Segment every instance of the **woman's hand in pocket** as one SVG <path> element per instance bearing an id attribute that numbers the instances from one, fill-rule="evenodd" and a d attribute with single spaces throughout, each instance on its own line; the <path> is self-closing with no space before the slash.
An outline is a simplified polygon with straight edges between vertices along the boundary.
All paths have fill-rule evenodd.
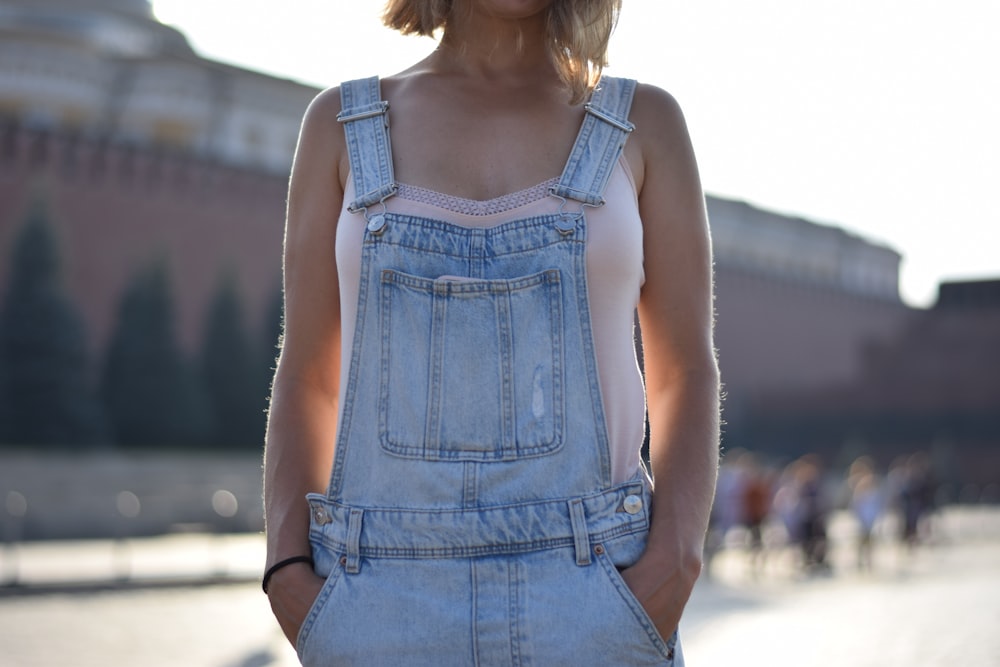
<path id="1" fill-rule="evenodd" d="M 700 563 L 684 568 L 668 560 L 656 558 L 647 553 L 632 566 L 622 571 L 622 578 L 645 609 L 664 640 L 668 639 L 677 628 L 684 608 L 691 594 L 700 569 Z"/>
<path id="2" fill-rule="evenodd" d="M 294 648 L 301 626 L 324 585 L 324 579 L 315 574 L 311 567 L 304 562 L 283 568 L 272 576 L 268 586 L 268 596 L 272 611 L 286 637 Z"/>

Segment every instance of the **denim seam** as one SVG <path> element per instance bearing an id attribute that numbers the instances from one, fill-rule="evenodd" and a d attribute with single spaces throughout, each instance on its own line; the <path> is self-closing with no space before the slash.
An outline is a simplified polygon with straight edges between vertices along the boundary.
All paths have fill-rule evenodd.
<path id="1" fill-rule="evenodd" d="M 598 561 L 609 581 L 619 594 L 624 602 L 631 612 L 651 643 L 665 660 L 670 661 L 670 650 L 664 639 L 660 637 L 658 630 L 652 624 L 652 620 L 632 593 L 627 588 L 618 571 L 612 572 L 615 566 L 610 562 L 607 552 L 598 556 Z"/>
<path id="2" fill-rule="evenodd" d="M 553 550 L 568 549 L 575 554 L 577 550 L 577 543 L 571 532 L 565 537 L 559 537 L 528 541 L 454 547 L 400 547 L 366 546 L 362 543 L 358 550 L 361 558 L 430 559 L 449 559 L 503 555 L 514 555 Z M 645 532 L 648 528 L 648 522 L 643 521 L 590 533 L 590 542 L 596 544 L 633 534 Z M 346 552 L 347 546 L 343 540 L 321 531 L 313 530 L 311 537 L 326 548 L 337 553 Z"/>

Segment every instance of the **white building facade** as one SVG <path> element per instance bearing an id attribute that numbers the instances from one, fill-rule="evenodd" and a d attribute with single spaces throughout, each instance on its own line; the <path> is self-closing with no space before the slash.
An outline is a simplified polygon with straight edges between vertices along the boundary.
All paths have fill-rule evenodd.
<path id="1" fill-rule="evenodd" d="M 0 0 L 0 116 L 31 128 L 76 132 L 85 137 L 122 142 L 135 146 L 190 153 L 224 163 L 286 174 L 289 169 L 302 113 L 318 90 L 312 87 L 219 63 L 197 56 L 181 33 L 154 20 L 150 3 L 144 0 Z"/>

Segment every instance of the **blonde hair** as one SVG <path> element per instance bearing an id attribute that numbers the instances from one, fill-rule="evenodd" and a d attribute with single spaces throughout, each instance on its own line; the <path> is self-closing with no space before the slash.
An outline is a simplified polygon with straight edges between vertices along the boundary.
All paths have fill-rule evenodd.
<path id="1" fill-rule="evenodd" d="M 553 0 L 547 11 L 546 24 L 550 36 L 549 51 L 560 78 L 571 91 L 571 103 L 580 103 L 596 85 L 607 62 L 608 44 L 620 12 L 622 0 Z M 407 35 L 431 36 L 438 30 L 446 27 L 456 0 L 388 0 L 383 15 L 385 25 Z"/>

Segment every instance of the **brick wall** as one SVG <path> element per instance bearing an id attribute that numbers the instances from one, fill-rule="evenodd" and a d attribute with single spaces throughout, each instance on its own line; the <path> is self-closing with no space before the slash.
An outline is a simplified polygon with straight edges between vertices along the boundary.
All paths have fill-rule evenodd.
<path id="1" fill-rule="evenodd" d="M 235 273 L 251 333 L 259 334 L 266 308 L 280 288 L 281 247 L 287 179 L 273 174 L 242 170 L 176 155 L 142 151 L 7 126 L 0 139 L 0 262 L 7 267 L 13 241 L 34 198 L 44 201 L 60 245 L 65 281 L 85 319 L 93 348 L 102 352 L 115 323 L 120 296 L 134 272 L 160 257 L 167 262 L 172 282 L 180 341 L 190 350 L 200 341 L 203 317 L 224 269 Z M 8 274 L 6 268 L 0 271 L 0 291 L 4 290 Z"/>

